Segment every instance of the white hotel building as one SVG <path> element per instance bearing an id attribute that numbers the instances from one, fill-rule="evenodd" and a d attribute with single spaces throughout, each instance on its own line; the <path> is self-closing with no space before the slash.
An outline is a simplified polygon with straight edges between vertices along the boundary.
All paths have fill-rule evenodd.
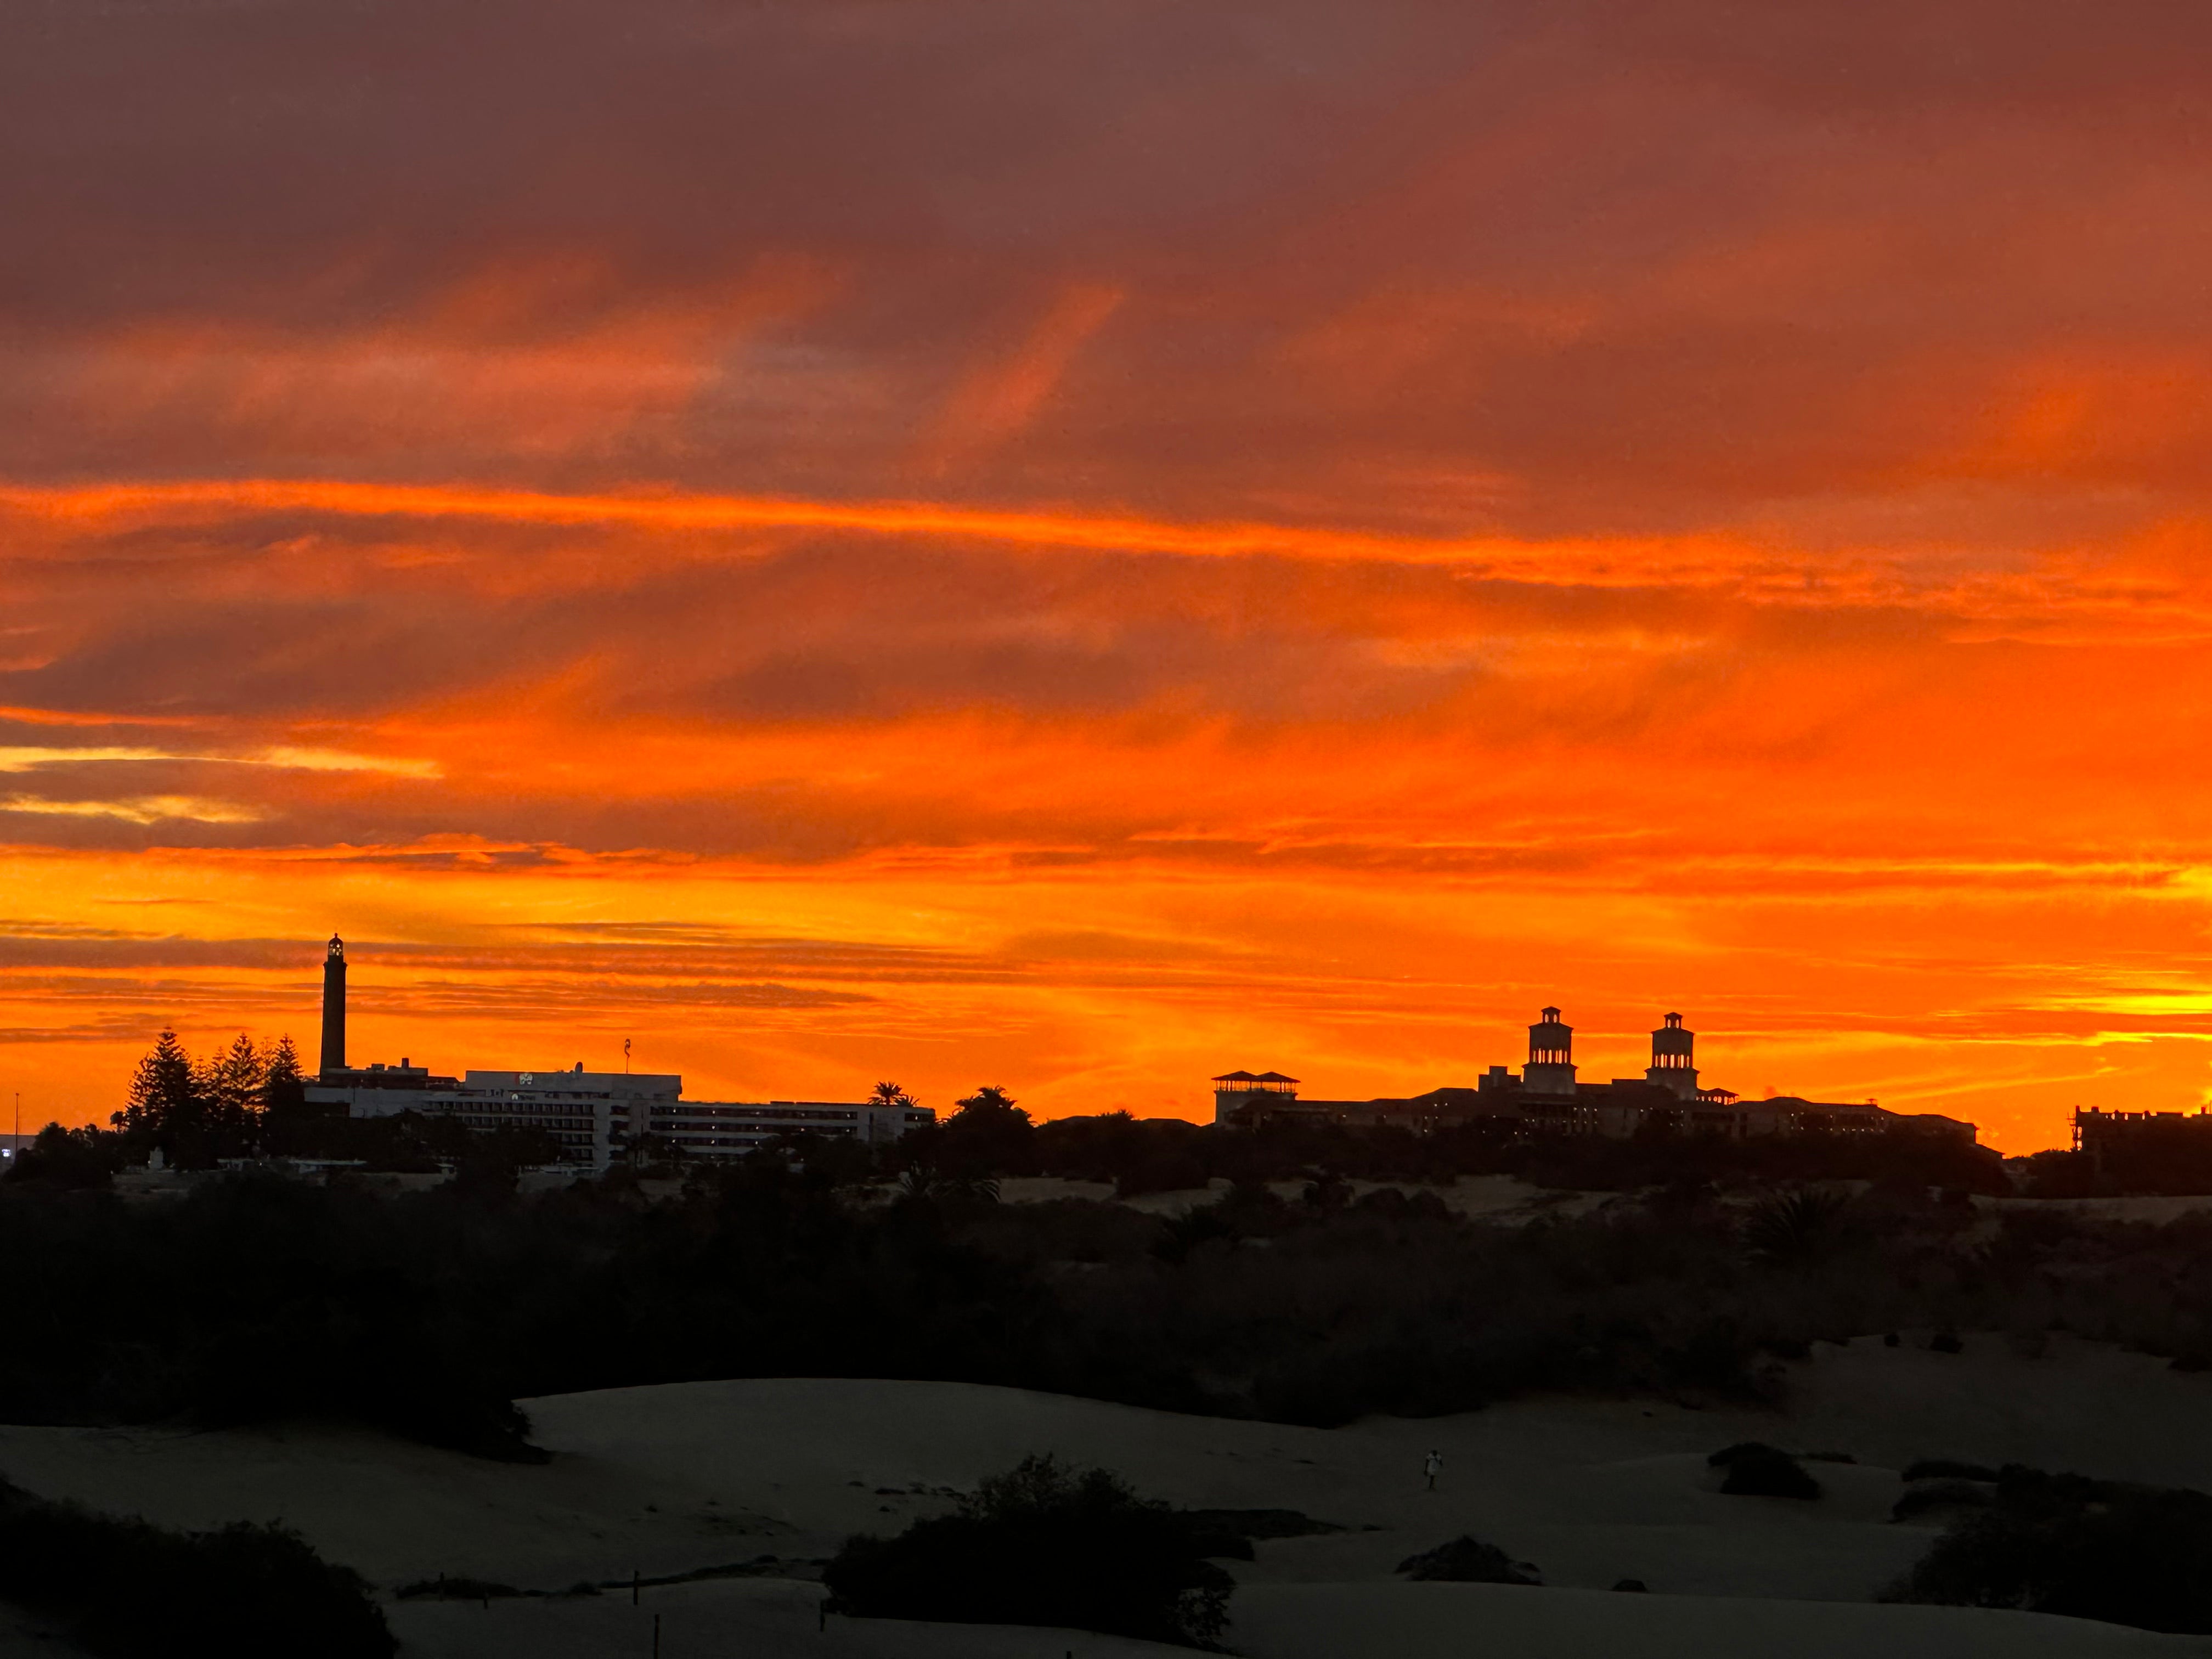
<path id="1" fill-rule="evenodd" d="M 561 1145 L 568 1159 L 603 1171 L 646 1137 L 684 1158 L 738 1157 L 781 1135 L 807 1133 L 882 1145 L 936 1121 L 933 1109 L 908 1105 L 804 1101 L 714 1103 L 683 1100 L 681 1075 L 586 1072 L 580 1062 L 571 1070 L 542 1072 L 468 1070 L 461 1079 L 434 1075 L 403 1060 L 399 1065 L 329 1073 L 305 1089 L 309 1103 L 344 1106 L 352 1117 L 387 1116 L 408 1110 L 456 1117 L 472 1130 L 490 1131 L 504 1127 L 544 1130 Z"/>

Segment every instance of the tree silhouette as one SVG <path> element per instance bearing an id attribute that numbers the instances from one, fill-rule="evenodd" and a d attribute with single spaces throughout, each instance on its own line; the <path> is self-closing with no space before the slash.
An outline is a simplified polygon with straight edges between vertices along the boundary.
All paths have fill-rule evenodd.
<path id="1" fill-rule="evenodd" d="M 939 1142 L 946 1170 L 951 1174 L 978 1176 L 994 1173 L 1029 1174 L 1035 1162 L 1035 1129 L 1028 1115 L 1000 1085 L 986 1085 L 957 1103 L 958 1109 L 945 1126 Z"/>
<path id="2" fill-rule="evenodd" d="M 288 1114 L 305 1105 L 305 1079 L 294 1042 L 288 1034 L 282 1036 L 267 1056 L 261 1086 L 261 1106 L 264 1111 Z"/>
<path id="3" fill-rule="evenodd" d="M 1747 1249 L 1754 1255 L 1781 1263 L 1808 1261 L 1833 1243 L 1848 1202 L 1842 1193 L 1825 1188 L 1811 1188 L 1771 1195 L 1756 1205 L 1744 1224 L 1743 1237 Z"/>
<path id="4" fill-rule="evenodd" d="M 885 1107 L 911 1107 L 916 1103 L 913 1096 L 900 1084 L 887 1081 L 877 1083 L 871 1092 L 869 1104 Z"/>
<path id="5" fill-rule="evenodd" d="M 19 1147 L 6 1172 L 6 1181 L 42 1182 L 57 1188 L 106 1187 L 120 1158 L 114 1137 L 89 1126 L 65 1130 L 58 1122 L 50 1122 L 27 1147 Z"/>
<path id="6" fill-rule="evenodd" d="M 143 1159 L 158 1148 L 175 1168 L 207 1168 L 221 1158 L 250 1152 L 258 1125 L 258 1103 L 266 1069 L 252 1040 L 242 1033 L 228 1049 L 204 1065 L 196 1064 L 173 1030 L 164 1028 L 153 1049 L 141 1058 L 131 1080 L 125 1109 L 111 1115 L 110 1123 L 121 1133 L 128 1156 Z"/>
<path id="7" fill-rule="evenodd" d="M 127 1135 L 155 1144 L 182 1124 L 197 1121 L 202 1104 L 191 1058 L 173 1029 L 163 1029 L 154 1048 L 140 1059 L 130 1085 L 126 1109 L 111 1115 L 111 1124 Z"/>
<path id="8" fill-rule="evenodd" d="M 228 1146 L 251 1141 L 267 1074 L 267 1062 L 248 1034 L 240 1032 L 228 1048 L 208 1060 L 200 1079 L 201 1092 L 206 1103 L 210 1133 Z"/>

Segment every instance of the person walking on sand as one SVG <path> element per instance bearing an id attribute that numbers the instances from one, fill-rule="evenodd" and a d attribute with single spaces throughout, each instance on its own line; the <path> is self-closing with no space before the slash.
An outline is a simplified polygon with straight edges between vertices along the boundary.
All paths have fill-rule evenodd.
<path id="1" fill-rule="evenodd" d="M 1443 1462 L 1440 1450 L 1431 1449 L 1425 1461 L 1424 1468 L 1426 1491 L 1435 1492 Z"/>

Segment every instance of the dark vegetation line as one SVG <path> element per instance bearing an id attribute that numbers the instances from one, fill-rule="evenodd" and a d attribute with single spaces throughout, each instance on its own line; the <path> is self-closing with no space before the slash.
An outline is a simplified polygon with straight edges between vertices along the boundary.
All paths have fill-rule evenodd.
<path id="1" fill-rule="evenodd" d="M 1911 1328 L 2072 1331 L 2203 1364 L 2212 1353 L 2212 1218 L 2139 1226 L 2044 1211 L 2006 1212 L 1991 1238 L 1959 1188 L 1930 1189 L 1923 1147 L 1838 1146 L 1828 1167 L 1881 1176 L 1860 1194 L 1775 1194 L 1746 1210 L 1703 1177 L 1648 1188 L 1681 1148 L 1614 1146 L 1614 1166 L 1583 1170 L 1647 1191 L 1597 1215 L 1508 1229 L 1457 1218 L 1432 1191 L 1387 1189 L 1353 1200 L 1345 1174 L 1395 1175 L 1382 1137 L 1244 1136 L 1110 1119 L 1018 1127 L 960 1121 L 899 1150 L 900 1180 L 850 1144 L 805 1145 L 703 1172 L 656 1201 L 629 1168 L 542 1196 L 516 1196 L 514 1170 L 479 1145 L 455 1182 L 402 1197 L 252 1173 L 208 1179 L 176 1200 L 128 1200 L 31 1158 L 0 1195 L 0 1253 L 40 1267 L 15 1281 L 0 1372 L 0 1416 L 14 1421 L 250 1421 L 304 1413 L 349 1413 L 430 1441 L 495 1455 L 531 1456 L 516 1397 L 647 1382 L 773 1374 L 932 1378 L 1008 1384 L 1159 1407 L 1330 1425 L 1370 1412 L 1435 1414 L 1540 1389 L 1683 1390 L 1759 1397 L 1809 1341 Z M 1166 1221 L 1112 1202 L 994 1203 L 989 1174 L 1011 1169 L 1112 1176 L 1127 1190 L 1192 1173 L 1181 1160 L 1233 1173 L 1239 1184 L 1184 1217 Z M 1302 1197 L 1280 1198 L 1257 1176 L 1308 1176 Z"/>
<path id="2" fill-rule="evenodd" d="M 885 1149 L 805 1139 L 716 1169 L 627 1166 L 556 1192 L 519 1197 L 516 1170 L 544 1149 L 408 1115 L 371 1121 L 314 1116 L 298 1098 L 296 1064 L 245 1043 L 197 1065 L 165 1033 L 110 1132 L 47 1130 L 0 1189 L 0 1259 L 40 1265 L 15 1279 L 0 1368 L 0 1416 L 14 1421 L 252 1421 L 314 1412 L 362 1417 L 422 1439 L 497 1456 L 532 1457 L 517 1397 L 703 1377 L 790 1375 L 936 1378 L 1016 1385 L 1157 1407 L 1328 1425 L 1368 1413 L 1444 1413 L 1534 1389 L 1686 1390 L 1757 1398 L 1811 1341 L 1902 1330 L 2070 1331 L 2203 1364 L 2212 1354 L 2212 1218 L 2138 1226 L 2046 1210 L 2005 1212 L 1992 1237 L 1968 1194 L 2006 1185 L 1994 1154 L 1909 1135 L 1767 1143 L 1525 1141 L 1463 1129 L 1430 1136 L 1305 1128 L 1235 1133 L 1119 1115 L 1035 1124 L 1000 1090 L 980 1091 L 945 1124 Z M 251 1170 L 203 1181 L 181 1199 L 124 1200 L 108 1188 L 114 1167 L 158 1149 L 187 1165 L 240 1144 L 356 1154 L 368 1165 L 455 1169 L 435 1189 L 388 1197 L 346 1176 L 319 1184 Z M 1422 1184 L 1474 1171 L 1624 1194 L 1599 1214 L 1510 1228 L 1464 1221 Z M 1215 1200 L 1172 1220 L 1105 1202 L 995 1203 L 998 1179 L 1036 1173 L 1111 1182 L 1121 1194 L 1234 1182 Z M 1401 1183 L 1353 1199 L 1355 1177 Z"/>

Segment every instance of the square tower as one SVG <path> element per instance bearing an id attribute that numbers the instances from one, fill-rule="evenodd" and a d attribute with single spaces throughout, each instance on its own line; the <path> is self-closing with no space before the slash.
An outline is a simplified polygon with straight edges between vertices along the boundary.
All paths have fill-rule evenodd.
<path id="1" fill-rule="evenodd" d="M 1529 1050 L 1522 1077 L 1523 1091 L 1530 1094 L 1571 1097 L 1577 1093 L 1576 1068 L 1571 1057 L 1572 1029 L 1561 1021 L 1559 1008 L 1547 1006 L 1540 1011 L 1541 1019 L 1529 1027 Z"/>

